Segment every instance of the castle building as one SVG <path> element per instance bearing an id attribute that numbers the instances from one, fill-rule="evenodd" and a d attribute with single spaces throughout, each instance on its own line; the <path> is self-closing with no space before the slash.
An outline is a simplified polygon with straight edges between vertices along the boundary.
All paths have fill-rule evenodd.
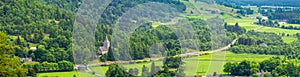
<path id="1" fill-rule="evenodd" d="M 110 43 L 108 37 L 106 35 L 104 42 L 103 41 L 103 46 L 100 46 L 98 49 L 98 56 L 100 56 L 104 54 L 108 53 L 109 47 L 110 47 Z"/>

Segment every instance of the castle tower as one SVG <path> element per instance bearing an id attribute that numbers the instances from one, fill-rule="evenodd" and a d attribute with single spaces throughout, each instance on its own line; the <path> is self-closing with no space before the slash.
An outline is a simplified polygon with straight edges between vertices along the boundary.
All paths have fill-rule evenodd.
<path id="1" fill-rule="evenodd" d="M 110 43 L 108 37 L 106 35 L 105 40 L 103 43 L 105 45 L 102 45 L 108 49 L 110 47 Z"/>

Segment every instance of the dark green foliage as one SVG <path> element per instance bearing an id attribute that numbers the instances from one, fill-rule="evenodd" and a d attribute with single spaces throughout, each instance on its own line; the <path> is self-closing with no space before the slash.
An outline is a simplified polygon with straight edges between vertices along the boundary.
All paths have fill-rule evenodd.
<path id="1" fill-rule="evenodd" d="M 136 29 L 132 34 L 131 32 L 131 36 L 129 40 L 129 51 L 131 58 L 135 60 L 138 59 L 148 58 L 154 53 L 150 54 L 149 55 L 150 49 L 150 47 L 155 44 L 157 44 L 158 48 L 157 49 L 165 48 L 163 49 L 165 50 L 156 50 L 155 54 L 158 54 L 172 56 L 179 54 L 181 54 L 182 49 L 177 36 L 176 35 L 168 26 L 162 25 L 159 26 L 155 28 L 152 27 L 152 23 L 148 23 L 143 25 L 142 25 Z M 206 26 L 205 25 L 205 21 L 198 19 L 193 19 L 195 20 L 190 20 L 193 27 L 196 32 L 196 37 L 199 39 L 194 41 L 198 43 L 200 47 L 196 48 L 196 46 L 191 45 L 187 45 L 192 49 L 199 49 L 204 51 L 212 49 L 211 48 L 211 38 L 208 27 Z M 111 47 L 107 55 L 105 55 L 100 59 L 103 61 L 107 61 L 104 59 L 110 60 L 114 60 L 119 57 L 114 56 L 120 54 L 119 50 L 113 48 L 112 50 Z M 106 33 L 110 33 L 111 32 L 108 26 L 102 25 L 100 25 L 101 29 L 97 29 L 97 31 L 96 35 L 100 35 L 95 37 L 99 39 L 105 39 L 103 38 L 107 35 L 103 35 Z M 225 39 L 231 41 L 234 37 L 235 39 L 234 34 L 228 33 L 228 36 L 231 36 Z M 101 46 L 101 42 L 103 41 L 96 41 L 98 42 L 96 46 Z M 188 41 L 186 40 L 181 40 L 184 41 Z"/>
<path id="2" fill-rule="evenodd" d="M 249 76 L 256 73 L 257 72 L 259 72 L 259 67 L 258 63 L 247 61 L 243 61 L 240 63 L 226 63 L 224 67 L 224 72 L 226 72 L 236 76 Z"/>
<path id="3" fill-rule="evenodd" d="M 27 64 L 24 64 L 23 66 L 28 69 L 28 75 L 32 76 L 35 75 L 37 74 L 35 73 L 46 72 L 57 72 L 68 71 L 72 71 L 74 70 L 74 66 L 73 63 L 72 63 L 68 61 L 62 60 L 64 61 L 61 61 L 57 63 L 53 63 L 45 62 L 41 63 L 29 64 L 31 63 Z"/>
<path id="4" fill-rule="evenodd" d="M 140 71 L 136 68 L 132 69 L 131 67 L 128 71 L 128 73 L 134 76 L 138 76 L 139 72 Z"/>
<path id="5" fill-rule="evenodd" d="M 258 45 L 264 43 L 268 45 L 278 45 L 283 44 L 283 42 L 281 36 L 278 35 L 274 33 L 270 33 L 258 32 L 250 31 L 246 34 L 243 34 L 238 40 L 238 44 L 245 45 Z"/>
<path id="6" fill-rule="evenodd" d="M 253 10 L 249 8 L 241 8 L 243 9 L 239 9 L 236 13 L 240 14 L 246 16 L 244 15 L 249 15 L 254 14 L 254 10 Z"/>
<path id="7" fill-rule="evenodd" d="M 170 68 L 179 68 L 179 66 L 183 64 L 183 60 L 182 62 L 181 57 L 166 57 L 164 61 L 164 66 L 166 66 Z"/>
<path id="8" fill-rule="evenodd" d="M 297 33 L 296 36 L 298 39 L 299 41 L 300 37 L 300 33 Z"/>
<path id="9" fill-rule="evenodd" d="M 105 76 L 106 75 L 108 77 L 134 77 L 134 76 L 125 71 L 123 70 L 125 69 L 121 69 L 123 68 L 118 65 L 111 65 L 106 72 Z"/>
<path id="10" fill-rule="evenodd" d="M 124 15 L 122 14 L 128 10 L 128 9 L 133 7 L 139 4 L 141 4 L 151 2 L 158 2 L 167 4 L 177 9 L 177 10 L 182 12 L 185 11 L 186 7 L 184 4 L 176 0 L 138 0 L 134 1 L 128 0 L 112 0 L 112 1 L 108 6 L 106 10 L 105 9 L 104 14 L 101 15 L 100 22 L 101 24 L 110 25 L 115 24 L 116 20 L 121 16 Z M 111 20 L 108 20 L 109 19 Z"/>
<path id="11" fill-rule="evenodd" d="M 150 75 L 149 70 L 149 68 L 144 65 L 143 64 L 142 71 L 142 76 L 140 77 L 146 77 Z"/>
<path id="12" fill-rule="evenodd" d="M 75 68 L 74 67 L 73 63 L 72 63 L 68 61 L 63 60 L 63 61 L 58 62 L 58 66 L 61 72 L 62 71 L 71 71 Z"/>
<path id="13" fill-rule="evenodd" d="M 248 76 L 253 75 L 253 77 L 256 73 L 264 71 L 264 76 L 272 77 L 273 76 L 285 76 L 296 77 L 300 76 L 298 68 L 299 70 L 300 66 L 298 65 L 299 60 L 286 60 L 285 58 L 279 57 L 273 57 L 268 60 L 264 60 L 264 61 L 259 63 L 260 65 L 260 67 L 257 63 L 246 61 L 245 61 L 238 63 L 230 63 L 230 62 L 225 64 L 224 67 L 224 72 L 226 72 L 236 76 Z"/>
<path id="14" fill-rule="evenodd" d="M 299 16 L 300 10 L 299 8 L 291 9 L 293 8 L 275 8 L 277 9 L 271 8 L 260 8 L 259 11 L 262 15 L 266 16 L 270 19 L 268 20 L 277 20 L 286 21 L 288 23 L 295 24 L 299 24 L 300 22 Z"/>
<path id="15" fill-rule="evenodd" d="M 227 23 L 225 23 L 224 26 L 226 30 L 230 32 L 234 32 L 238 34 L 242 34 L 246 32 L 246 29 L 240 27 L 238 23 L 237 22 L 234 26 L 232 25 L 227 25 Z"/>
<path id="16" fill-rule="evenodd" d="M 1 31 L 4 31 L 10 35 L 14 35 L 19 37 L 15 40 L 15 44 L 20 46 L 23 49 L 19 50 L 17 48 L 15 55 L 22 57 L 32 57 L 33 60 L 41 62 L 45 61 L 54 62 L 65 60 L 71 61 L 72 57 L 70 52 L 71 48 L 67 46 L 69 46 L 71 42 L 70 37 L 71 39 L 71 32 L 74 19 L 73 18 L 73 14 L 69 11 L 53 7 L 53 6 L 42 3 L 35 0 L 27 1 L 29 0 L 17 0 L 9 1 L 0 1 L 0 4 L 5 6 L 0 7 L 1 12 L 0 15 L 1 23 L 0 23 L 3 28 Z M 35 44 L 39 44 L 37 52 L 29 51 L 29 43 Z M 24 39 L 25 40 L 21 40 L 21 38 Z"/>
<path id="17" fill-rule="evenodd" d="M 74 12 L 76 12 L 78 8 L 79 8 L 81 3 L 83 3 L 81 2 L 85 0 L 40 0 L 41 2 L 45 2 L 46 4 L 50 4 L 57 7 L 62 8 L 73 11 Z"/>
<path id="18" fill-rule="evenodd" d="M 280 58 L 275 58 L 277 57 L 273 58 L 272 58 L 268 60 L 264 60 L 264 61 L 260 63 L 260 69 L 263 69 L 261 70 L 272 72 L 270 71 L 275 70 L 275 68 L 281 64 Z"/>
<path id="19" fill-rule="evenodd" d="M 295 41 L 291 43 L 288 44 L 283 42 L 281 38 L 282 37 L 278 35 L 273 33 L 269 33 L 253 32 L 249 31 L 246 35 L 243 35 L 240 39 L 239 37 L 238 43 L 231 47 L 229 50 L 235 53 L 246 53 L 263 54 L 281 55 L 287 56 L 289 58 L 295 58 L 299 59 L 300 58 L 298 53 L 296 53 L 300 51 L 299 50 L 300 42 L 299 41 Z"/>

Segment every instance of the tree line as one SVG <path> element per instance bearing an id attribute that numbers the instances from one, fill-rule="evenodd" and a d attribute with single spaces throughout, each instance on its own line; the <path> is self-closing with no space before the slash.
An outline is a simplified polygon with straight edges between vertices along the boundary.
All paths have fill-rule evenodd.
<path id="1" fill-rule="evenodd" d="M 289 23 L 294 24 L 298 24 L 300 23 L 299 18 L 300 9 L 298 8 L 292 8 L 294 9 L 290 8 L 275 8 L 277 9 L 271 8 L 265 8 L 267 9 L 263 8 L 261 8 L 259 9 L 259 13 L 260 13 L 265 16 L 266 16 L 271 20 L 279 20 L 283 21 L 284 20 L 288 22 Z"/>
<path id="2" fill-rule="evenodd" d="M 72 62 L 67 61 L 63 60 L 64 61 L 61 61 L 57 63 L 50 63 L 52 62 L 48 63 L 50 62 L 36 63 L 31 64 L 29 63 L 23 64 L 23 67 L 27 69 L 27 75 L 30 76 L 35 76 L 38 74 L 36 73 L 47 72 L 57 72 L 68 71 L 72 71 L 74 70 L 74 66 Z"/>
<path id="3" fill-rule="evenodd" d="M 260 25 L 272 27 L 285 29 L 298 30 L 300 30 L 300 27 L 289 25 L 279 24 L 278 20 L 273 20 L 271 19 L 267 20 L 263 19 L 260 17 L 256 17 L 258 20 L 259 21 L 255 23 Z M 288 22 L 286 23 L 291 23 L 289 22 Z"/>
<path id="4" fill-rule="evenodd" d="M 172 76 L 180 77 L 184 77 L 185 75 L 184 71 L 183 70 L 184 68 L 180 65 L 182 64 L 176 64 L 181 61 L 182 61 L 180 57 L 167 57 L 162 67 L 158 66 L 156 66 L 154 62 L 151 62 L 151 64 L 150 68 L 144 65 L 143 66 L 141 72 L 141 77 L 174 77 Z M 127 69 L 119 65 L 113 65 L 109 66 L 108 70 L 107 70 L 105 75 L 109 77 L 114 77 L 118 76 L 127 77 L 138 77 L 139 73 L 139 70 L 136 68 L 131 68 Z M 171 71 L 168 69 L 173 68 L 177 69 L 175 71 Z M 173 59 L 175 59 L 174 60 L 170 60 Z M 175 62 L 173 61 L 175 60 Z"/>
<path id="5" fill-rule="evenodd" d="M 246 53 L 263 54 L 279 55 L 283 55 L 289 58 L 294 59 L 300 59 L 299 54 L 296 52 L 300 52 L 299 51 L 300 42 L 299 41 L 295 41 L 291 43 L 284 43 L 280 35 L 274 34 L 276 33 L 272 33 L 258 32 L 251 31 L 246 34 L 241 36 L 243 37 L 239 38 L 237 43 L 232 46 L 229 50 L 232 52 L 237 53 Z"/>
<path id="6" fill-rule="evenodd" d="M 289 59 L 287 59 L 283 57 L 274 57 L 267 60 L 261 61 L 263 62 L 259 62 L 245 61 L 247 60 L 240 62 L 229 62 L 224 65 L 224 72 L 225 72 L 232 75 L 237 76 L 250 76 L 257 77 L 261 76 L 276 77 L 286 76 L 295 77 L 300 76 L 299 72 L 300 72 L 298 69 L 300 68 L 299 64 L 299 60 Z M 259 73 L 263 75 L 259 75 L 256 73 Z"/>

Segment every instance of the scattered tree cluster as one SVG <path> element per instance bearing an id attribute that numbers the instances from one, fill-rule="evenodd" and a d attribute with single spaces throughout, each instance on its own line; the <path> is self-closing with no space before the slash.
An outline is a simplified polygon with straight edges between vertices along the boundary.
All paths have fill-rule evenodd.
<path id="1" fill-rule="evenodd" d="M 269 33 L 259 32 L 249 31 L 246 35 L 242 35 L 241 38 L 239 38 L 237 43 L 230 48 L 229 50 L 235 53 L 246 53 L 263 54 L 281 55 L 287 56 L 289 58 L 296 58 L 300 59 L 299 54 L 296 52 L 300 52 L 299 51 L 300 42 L 299 41 L 295 41 L 291 43 L 284 43 L 281 38 L 282 37 L 274 33 Z"/>
<path id="2" fill-rule="evenodd" d="M 286 58 L 278 57 L 273 57 L 273 58 L 266 60 L 263 61 L 258 63 L 257 62 L 243 61 L 239 63 L 235 62 L 229 62 L 224 65 L 224 72 L 226 72 L 232 75 L 239 76 L 257 76 L 258 73 L 263 74 L 263 76 L 272 76 L 276 77 L 283 76 L 297 77 L 300 76 L 299 72 L 300 72 L 298 69 L 300 68 L 299 64 L 299 60 L 292 60 L 294 59 L 287 60 Z"/>
<path id="3" fill-rule="evenodd" d="M 31 63 L 33 64 L 29 63 L 23 64 L 24 68 L 26 68 L 28 71 L 27 75 L 31 76 L 35 76 L 37 74 L 35 73 L 46 72 L 57 72 L 68 71 L 72 71 L 74 70 L 74 66 L 72 62 L 67 61 L 63 60 L 65 61 L 61 61 L 57 63 L 51 63 L 47 62 L 39 63 Z"/>

